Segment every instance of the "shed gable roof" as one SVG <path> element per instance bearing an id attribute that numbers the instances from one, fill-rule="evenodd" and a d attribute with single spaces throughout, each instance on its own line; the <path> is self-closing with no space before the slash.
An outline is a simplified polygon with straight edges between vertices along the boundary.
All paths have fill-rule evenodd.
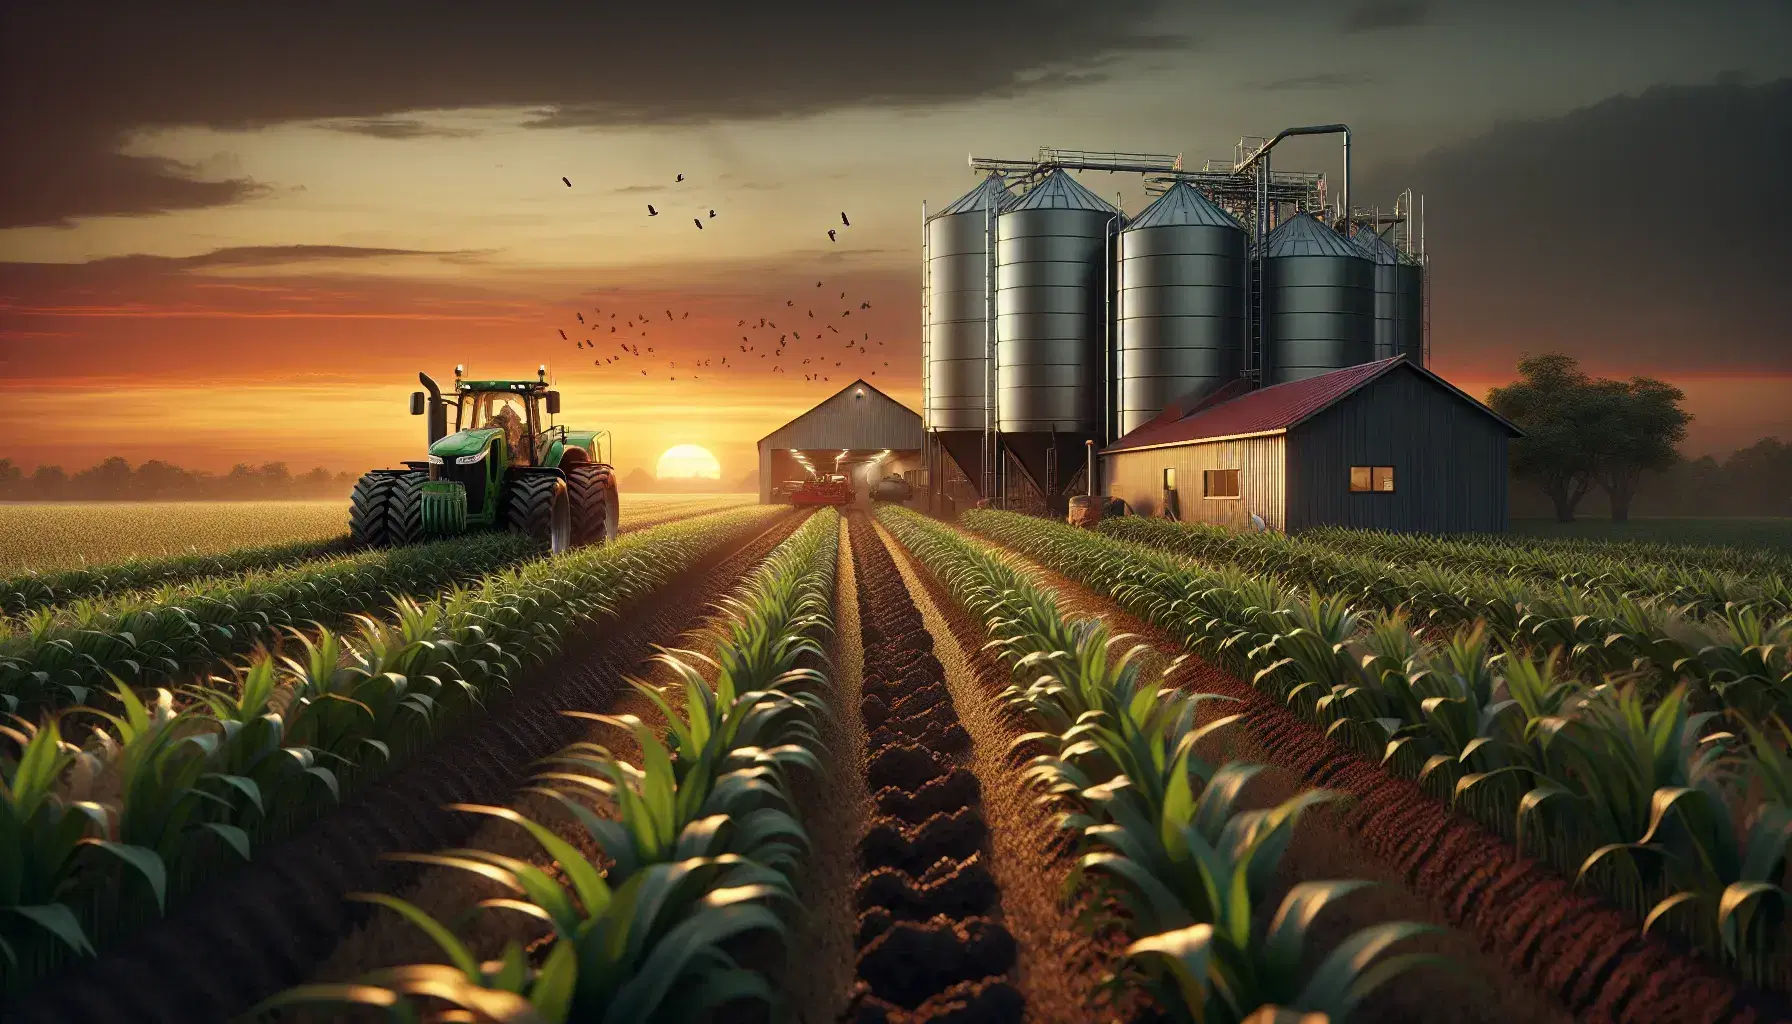
<path id="1" fill-rule="evenodd" d="M 923 431 L 920 415 L 861 378 L 856 380 L 760 439 L 758 446 L 818 448 L 837 446 L 854 448 L 885 447 L 907 450 L 922 447 Z M 878 407 L 866 414 L 849 408 L 856 401 L 853 392 L 863 389 L 865 400 Z M 880 436 L 855 436 L 866 429 Z"/>
<path id="2" fill-rule="evenodd" d="M 1169 445 L 1191 444 L 1221 438 L 1286 431 L 1334 405 L 1384 375 L 1401 367 L 1419 374 L 1500 423 L 1515 436 L 1523 436 L 1520 429 L 1438 375 L 1411 362 L 1403 355 L 1341 369 L 1315 377 L 1256 390 L 1226 400 L 1199 403 L 1182 416 L 1159 416 L 1102 449 L 1106 453 Z"/>

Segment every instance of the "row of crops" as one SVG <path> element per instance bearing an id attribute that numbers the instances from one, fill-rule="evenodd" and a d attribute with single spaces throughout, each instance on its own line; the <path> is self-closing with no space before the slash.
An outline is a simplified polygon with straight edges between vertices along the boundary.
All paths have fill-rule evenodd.
<path id="1" fill-rule="evenodd" d="M 247 570 L 242 567 L 263 555 L 283 558 L 291 549 L 283 548 L 225 556 L 233 567 L 228 573 L 177 581 L 168 578 L 174 570 L 219 564 L 209 557 L 116 566 L 12 581 L 6 599 L 29 601 L 44 594 L 67 594 L 72 586 L 104 586 L 97 596 L 38 606 L 16 619 L 0 619 L 0 711 L 25 714 L 94 701 L 116 686 L 180 685 L 227 658 L 242 655 L 316 623 L 336 626 L 393 604 L 397 597 L 420 597 L 474 581 L 533 558 L 538 553 L 526 539 L 508 533 L 475 535 L 401 549 L 364 551 Z M 689 506 L 655 510 L 626 524 L 632 530 L 687 517 Z M 132 589 L 145 574 L 160 574 L 166 581 L 151 590 Z"/>
<path id="2" fill-rule="evenodd" d="M 1712 549 L 1641 545 L 1596 548 L 1560 548 L 1522 540 L 1392 533 L 1331 527 L 1302 532 L 1299 541 L 1352 555 L 1372 557 L 1410 567 L 1429 563 L 1540 582 L 1560 581 L 1571 586 L 1658 597 L 1705 607 L 1731 600 L 1775 599 L 1784 608 L 1788 579 L 1792 579 L 1792 560 L 1765 550 Z M 1218 529 L 1191 525 L 1188 529 L 1207 532 Z"/>
<path id="3" fill-rule="evenodd" d="M 350 984 L 305 985 L 269 1000 L 263 1008 L 352 1005 L 384 1009 L 392 1020 L 414 1019 L 421 1007 L 448 1005 L 474 1018 L 520 1022 L 685 1020 L 727 1003 L 778 1000 L 759 958 L 741 957 L 742 946 L 773 946 L 785 935 L 809 839 L 797 814 L 792 769 L 818 776 L 823 768 L 819 721 L 831 711 L 822 642 L 830 630 L 839 525 L 838 513 L 827 509 L 799 528 L 723 604 L 728 621 L 709 662 L 669 652 L 659 658 L 679 680 L 674 695 L 637 683 L 668 724 L 665 737 L 634 716 L 568 712 L 632 735 L 642 751 L 641 764 L 628 764 L 602 745 L 581 741 L 549 759 L 536 783 L 579 823 L 603 859 L 593 859 L 548 827 L 507 807 L 465 806 L 462 811 L 505 821 L 526 832 L 540 846 L 540 862 L 472 848 L 419 855 L 420 861 L 474 872 L 503 885 L 512 895 L 483 904 L 486 913 L 527 914 L 549 933 L 545 948 L 531 953 L 513 941 L 495 961 L 479 962 L 468 939 L 478 923 L 441 921 L 389 893 L 358 896 L 403 914 L 437 941 L 447 962 L 390 967 Z"/>
<path id="4" fill-rule="evenodd" d="M 1316 965 L 1303 962 L 1315 920 L 1327 906 L 1369 884 L 1350 879 L 1298 883 L 1267 917 L 1263 910 L 1274 875 L 1303 813 L 1336 797 L 1325 790 L 1307 790 L 1267 810 L 1245 810 L 1240 796 L 1262 766 L 1237 762 L 1207 763 L 1193 753 L 1199 740 L 1236 723 L 1236 715 L 1197 725 L 1198 705 L 1221 698 L 1170 689 L 1141 671 L 1138 647 L 1128 651 L 1099 619 L 1071 620 L 1025 574 L 979 545 L 908 510 L 885 509 L 878 516 L 987 627 L 992 646 L 1012 671 L 1014 682 L 1001 696 L 1011 714 L 1031 729 L 1013 747 L 1044 750 L 1028 762 L 1027 776 L 1058 811 L 1057 826 L 1075 837 L 1081 853 L 1074 879 L 1122 907 L 1132 970 L 1124 980 L 1145 987 L 1158 1007 L 1179 1019 L 1234 1024 L 1260 1012 L 1318 1013 L 1342 1022 L 1373 989 L 1434 958 L 1412 953 L 1388 955 L 1401 941 L 1433 928 L 1412 922 L 1383 922 L 1344 936 Z"/>
<path id="5" fill-rule="evenodd" d="M 1675 934 L 1751 981 L 1783 990 L 1789 986 L 1785 870 L 1792 833 L 1792 737 L 1780 718 L 1792 689 L 1792 654 L 1783 642 L 1760 643 L 1726 631 L 1737 615 L 1702 624 L 1704 644 L 1644 631 L 1649 619 L 1613 614 L 1594 643 L 1580 638 L 1588 615 L 1540 610 L 1560 594 L 1514 591 L 1513 611 L 1506 616 L 1418 586 L 1415 579 L 1379 565 L 1381 590 L 1349 574 L 1347 559 L 1328 563 L 1326 574 L 1298 558 L 1232 563 L 1201 550 L 1210 539 L 1172 524 L 1131 521 L 1103 525 L 1106 536 L 1003 512 L 974 511 L 961 518 L 967 528 L 1104 594 L 1368 758 L 1401 775 L 1634 915 L 1647 931 Z M 1581 647 L 1655 652 L 1671 640 L 1688 653 L 1671 661 L 1658 653 L 1606 661 Z M 1402 609 L 1456 608 L 1441 628 L 1416 629 Z M 1785 637 L 1792 623 L 1762 621 L 1763 632 Z M 1566 672 L 1561 651 L 1573 662 L 1612 672 Z M 1646 599 L 1627 599 L 1629 609 L 1659 610 Z M 1184 546 L 1171 530 L 1194 537 Z"/>
<path id="6" fill-rule="evenodd" d="M 449 726 L 485 714 L 488 705 L 592 624 L 623 613 L 716 550 L 763 529 L 779 510 L 751 507 L 685 519 L 551 559 L 525 559 L 504 537 L 479 538 L 333 561 L 312 574 L 283 570 L 194 589 L 173 607 L 130 602 L 73 620 L 47 609 L 41 629 L 0 641 L 2 694 L 33 712 L 0 729 L 0 978 L 11 992 L 155 917 L 272 839 L 301 830 L 354 791 L 433 746 Z M 173 689 L 152 684 L 237 655 L 248 655 L 223 673 Z M 346 630 L 308 624 L 308 620 L 340 619 L 355 608 Z"/>
<path id="7" fill-rule="evenodd" d="M 0 579 L 0 614 L 20 616 L 45 608 L 102 595 L 116 597 L 128 591 L 147 591 L 146 599 L 167 601 L 179 592 L 178 586 L 201 580 L 295 567 L 305 563 L 319 563 L 349 550 L 348 536 L 344 534 L 321 540 L 302 540 L 266 546 L 243 547 L 218 553 L 194 553 L 43 572 L 26 572 Z M 647 528 L 682 517 L 704 514 L 750 503 L 743 497 L 729 497 L 694 500 L 624 498 L 621 525 L 624 531 Z"/>
<path id="8" fill-rule="evenodd" d="M 1567 667 L 1589 681 L 1616 674 L 1659 688 L 1685 678 L 1703 694 L 1761 720 L 1774 714 L 1792 720 L 1792 667 L 1786 656 L 1792 637 L 1792 592 L 1787 591 L 1788 580 L 1774 579 L 1728 596 L 1708 593 L 1701 600 L 1683 604 L 1688 582 L 1677 595 L 1613 591 L 1569 582 L 1537 583 L 1431 563 L 1409 568 L 1370 556 L 1335 551 L 1303 540 L 1263 535 L 1236 535 L 1159 520 L 1128 518 L 1103 522 L 1101 533 L 1209 565 L 1231 567 L 1240 581 L 1269 580 L 1284 588 L 1336 596 L 1354 606 L 1378 612 L 1404 611 L 1421 625 L 1449 630 L 1480 622 L 1496 641 L 1535 652 L 1562 651 Z"/>
<path id="9" fill-rule="evenodd" d="M 1625 565 L 1686 566 L 1718 572 L 1776 575 L 1792 574 L 1792 555 L 1777 548 L 1580 537 L 1509 534 L 1467 534 L 1441 535 L 1391 533 L 1338 527 L 1322 527 L 1303 532 L 1301 537 L 1359 547 L 1366 543 L 1386 546 L 1388 551 L 1421 558 L 1463 553 L 1471 557 L 1508 554 L 1527 566 L 1539 559 L 1560 559 L 1569 564 L 1582 560 L 1596 572 L 1601 564 L 1621 563 Z"/>

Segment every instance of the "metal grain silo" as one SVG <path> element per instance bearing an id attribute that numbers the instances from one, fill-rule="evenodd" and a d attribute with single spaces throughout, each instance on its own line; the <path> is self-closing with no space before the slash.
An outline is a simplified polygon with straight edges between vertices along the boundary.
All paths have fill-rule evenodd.
<path id="1" fill-rule="evenodd" d="M 1177 399 L 1203 396 L 1238 379 L 1246 365 L 1247 236 L 1237 222 L 1185 181 L 1174 185 L 1128 224 L 1119 237 L 1118 303 L 1116 328 L 1118 433 L 1124 434 L 1144 424 Z"/>
<path id="2" fill-rule="evenodd" d="M 1367 227 L 1360 227 L 1352 236 L 1352 240 L 1374 264 L 1374 321 L 1373 358 L 1378 360 L 1404 354 L 1414 363 L 1424 365 L 1423 338 L 1422 267 Z"/>
<path id="3" fill-rule="evenodd" d="M 1103 438 L 1105 370 L 1104 345 L 1112 235 L 1122 220 L 1120 213 L 1061 170 L 1054 170 L 998 217 L 997 278 L 997 419 L 1003 442 L 1045 496 L 1049 508 L 1063 507 L 1062 489 L 1084 461 L 1083 440 Z"/>
<path id="4" fill-rule="evenodd" d="M 1263 386 L 1268 386 L 1312 377 L 1372 360 L 1374 336 L 1374 266 L 1359 247 L 1304 212 L 1279 225 L 1264 241 L 1261 250 L 1263 302 Z"/>
<path id="5" fill-rule="evenodd" d="M 981 480 L 981 440 L 986 427 L 988 360 L 990 241 L 995 213 L 1015 199 L 998 176 L 992 176 L 927 219 L 924 242 L 925 336 L 925 421 L 973 484 Z"/>

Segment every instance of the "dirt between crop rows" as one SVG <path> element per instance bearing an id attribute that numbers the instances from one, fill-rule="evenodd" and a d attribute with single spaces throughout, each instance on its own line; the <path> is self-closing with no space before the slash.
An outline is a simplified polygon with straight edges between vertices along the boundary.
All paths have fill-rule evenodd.
<path id="1" fill-rule="evenodd" d="M 971 739 L 960 723 L 929 636 L 896 565 L 863 512 L 849 516 L 864 662 L 860 711 L 867 731 L 865 777 L 875 807 L 866 832 L 858 841 L 859 877 L 855 886 L 857 979 L 846 1019 L 862 1024 L 950 1019 L 957 1024 L 1022 1021 L 1024 1001 L 1009 979 L 1016 960 L 1016 941 L 1001 921 L 1000 893 L 989 867 L 988 825 L 981 812 L 978 777 L 962 763 Z"/>
<path id="2" fill-rule="evenodd" d="M 1421 899 L 1431 919 L 1476 937 L 1491 975 L 1493 1004 L 1470 1007 L 1451 1019 L 1532 1020 L 1519 1011 L 1523 998 L 1501 1011 L 1518 978 L 1583 1021 L 1634 1024 L 1755 1024 L 1792 1020 L 1792 1013 L 1778 997 L 1751 989 L 1664 940 L 1644 936 L 1636 924 L 1611 905 L 1573 887 L 1556 872 L 1397 777 L 1341 747 L 1254 688 L 1214 666 L 1190 656 L 1170 682 L 1183 689 L 1227 695 L 1238 701 L 1215 713 L 1242 713 L 1246 740 L 1226 739 L 1229 753 L 1282 769 L 1298 784 L 1344 791 L 1352 800 L 1341 816 L 1340 865 L 1322 845 L 1304 844 L 1341 874 L 1348 874 L 1350 846 L 1361 852 L 1357 865 L 1388 876 Z M 1114 601 L 968 531 L 965 535 L 1003 551 L 1058 595 L 1065 611 L 1104 618 L 1116 632 L 1135 633 L 1166 658 L 1183 653 L 1175 639 L 1124 611 Z M 1413 1009 L 1425 1019 L 1436 1020 L 1443 1004 L 1421 1000 Z M 1512 973 L 1506 984 L 1496 977 L 1500 966 Z M 1388 988 L 1408 988 L 1405 977 Z M 1292 848 L 1290 860 L 1304 859 Z"/>
<path id="3" fill-rule="evenodd" d="M 253 861 L 95 961 L 75 965 L 0 1013 L 0 1019 L 31 1024 L 197 1022 L 229 1020 L 266 996 L 304 980 L 346 932 L 368 916 L 369 907 L 341 899 L 349 891 L 402 892 L 417 874 L 416 867 L 381 859 L 388 853 L 437 850 L 459 844 L 482 822 L 476 816 L 445 810 L 446 803 L 507 804 L 534 762 L 579 737 L 586 723 L 560 715 L 562 709 L 605 709 L 614 700 L 626 671 L 702 618 L 710 598 L 732 586 L 741 574 L 797 529 L 805 516 L 789 513 L 744 541 L 725 545 L 617 620 L 574 641 L 565 656 L 523 678 L 508 701 L 438 742 L 433 751 L 409 763 L 296 836 L 259 852 Z"/>

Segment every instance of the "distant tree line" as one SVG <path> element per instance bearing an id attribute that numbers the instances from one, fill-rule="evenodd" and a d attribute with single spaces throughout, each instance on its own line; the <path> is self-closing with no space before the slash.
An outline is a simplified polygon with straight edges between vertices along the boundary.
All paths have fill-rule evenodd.
<path id="1" fill-rule="evenodd" d="M 29 474 L 10 459 L 0 459 L 0 500 L 228 500 L 330 498 L 346 497 L 357 477 L 349 473 L 332 473 L 320 467 L 295 475 L 284 462 L 271 462 L 256 466 L 237 464 L 228 473 L 218 474 L 187 469 L 161 460 L 150 460 L 134 468 L 125 458 L 115 456 L 71 474 L 58 465 L 41 465 Z"/>
<path id="2" fill-rule="evenodd" d="M 1646 376 L 1623 381 L 1589 377 L 1572 357 L 1547 353 L 1520 360 L 1518 381 L 1490 392 L 1489 405 L 1527 432 L 1510 447 L 1510 466 L 1514 479 L 1511 508 L 1515 516 L 1536 515 L 1547 509 L 1560 521 L 1572 521 L 1586 499 L 1593 496 L 1617 522 L 1633 514 L 1667 516 L 1792 516 L 1792 446 L 1767 437 L 1720 460 L 1711 456 L 1686 461 L 1677 450 L 1692 416 L 1679 407 L 1685 394 L 1666 382 Z"/>

